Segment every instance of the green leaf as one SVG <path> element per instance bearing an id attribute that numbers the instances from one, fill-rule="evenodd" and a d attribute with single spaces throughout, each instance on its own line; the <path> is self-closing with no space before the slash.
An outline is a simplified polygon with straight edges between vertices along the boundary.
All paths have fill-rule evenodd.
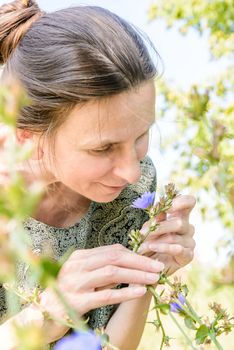
<path id="1" fill-rule="evenodd" d="M 185 317 L 184 320 L 185 326 L 190 329 L 196 330 L 197 329 L 195 325 L 195 322 L 189 317 Z"/>
<path id="2" fill-rule="evenodd" d="M 198 345 L 203 344 L 205 340 L 209 334 L 209 329 L 206 325 L 202 324 L 204 325 L 201 325 L 198 329 L 196 333 L 196 338 L 195 336 L 196 342 Z"/>
<path id="3" fill-rule="evenodd" d="M 38 278 L 42 286 L 48 286 L 49 283 L 50 285 L 50 281 L 55 279 L 60 271 L 61 265 L 59 262 L 49 259 L 51 258 L 46 257 L 42 257 L 40 261 L 40 268 L 38 272 L 39 272 L 39 274 Z"/>
<path id="4" fill-rule="evenodd" d="M 162 314 L 167 315 L 169 313 L 170 309 L 170 305 L 168 304 L 157 304 L 159 305 L 155 305 L 155 309 L 156 308 L 160 310 Z"/>

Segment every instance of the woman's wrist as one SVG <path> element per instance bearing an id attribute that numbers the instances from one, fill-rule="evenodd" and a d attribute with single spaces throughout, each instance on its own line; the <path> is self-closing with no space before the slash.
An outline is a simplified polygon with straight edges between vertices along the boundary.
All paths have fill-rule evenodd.
<path id="1" fill-rule="evenodd" d="M 38 305 L 35 305 L 35 307 L 38 307 L 41 311 L 43 315 L 43 328 L 45 331 L 47 343 L 53 342 L 59 339 L 66 334 L 69 329 L 67 319 L 68 319 L 66 311 L 60 300 L 59 301 L 57 297 L 52 290 L 48 289 L 40 294 L 39 299 Z"/>

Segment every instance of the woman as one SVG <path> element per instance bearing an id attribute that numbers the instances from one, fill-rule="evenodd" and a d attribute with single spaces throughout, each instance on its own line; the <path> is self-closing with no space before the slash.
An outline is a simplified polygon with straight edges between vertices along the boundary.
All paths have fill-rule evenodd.
<path id="1" fill-rule="evenodd" d="M 194 229 L 189 223 L 189 215 L 196 201 L 190 196 L 181 196 L 175 199 L 169 213 L 159 218 L 160 226 L 145 242 L 140 255 L 128 250 L 128 231 L 148 225 L 146 214 L 131 207 L 132 201 L 146 191 L 155 191 L 156 179 L 154 166 L 147 156 L 149 129 L 154 121 L 155 101 L 154 79 L 157 75 L 157 71 L 140 34 L 129 23 L 103 8 L 89 6 L 69 8 L 48 14 L 42 12 L 34 1 L 21 1 L 17 0 L 0 8 L 0 62 L 5 65 L 3 76 L 17 78 L 26 90 L 30 98 L 30 104 L 23 107 L 18 117 L 16 134 L 18 141 L 22 144 L 29 139 L 34 143 L 34 151 L 29 161 L 22 165 L 21 171 L 28 184 L 40 179 L 44 184 L 44 195 L 33 216 L 23 224 L 31 239 L 33 252 L 40 255 L 46 250 L 57 260 L 71 247 L 75 249 L 60 271 L 57 283 L 69 302 L 80 315 L 88 315 L 90 328 L 105 327 L 112 343 L 122 349 L 136 349 L 142 334 L 151 297 L 146 291 L 145 284 L 156 284 L 161 270 L 170 268 L 171 273 L 191 261 L 195 244 L 193 239 Z M 5 350 L 16 348 L 12 339 L 12 321 L 16 319 L 20 323 L 36 322 L 46 329 L 48 344 L 64 336 L 68 328 L 52 321 L 45 321 L 40 311 L 33 305 L 29 305 L 12 319 L 3 322 L 0 328 L 0 339 L 4 338 Z M 59 319 L 66 317 L 63 307 L 50 290 L 46 289 L 41 294 L 40 301 L 45 309 Z M 25 287 L 29 284 L 29 274 L 26 266 L 19 266 L 20 284 Z M 1 314 L 5 313 L 4 292 L 1 288 Z"/>

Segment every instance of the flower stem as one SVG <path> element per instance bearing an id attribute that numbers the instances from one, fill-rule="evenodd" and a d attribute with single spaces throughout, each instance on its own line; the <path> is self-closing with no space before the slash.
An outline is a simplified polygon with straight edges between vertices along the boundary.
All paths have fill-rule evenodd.
<path id="1" fill-rule="evenodd" d="M 162 324 L 158 310 L 156 308 L 156 313 L 157 319 L 159 323 L 162 333 L 162 338 L 160 346 L 160 350 L 164 349 L 163 348 L 164 342 L 166 336 L 164 328 Z M 155 303 L 156 305 L 157 303 L 157 302 L 155 298 L 154 297 Z"/>
<path id="2" fill-rule="evenodd" d="M 191 349 L 196 350 L 198 349 L 194 347 L 192 343 L 192 342 L 184 331 L 182 327 L 181 327 L 179 323 L 171 312 L 169 312 L 169 314 L 171 318 L 176 325 L 177 327 L 181 332 L 186 340 L 187 344 L 189 345 Z"/>
<path id="3" fill-rule="evenodd" d="M 164 279 L 165 283 L 167 283 L 171 288 L 175 287 L 173 285 L 167 276 L 165 274 Z"/>
<path id="4" fill-rule="evenodd" d="M 193 346 L 192 342 L 182 328 L 174 316 L 170 311 L 169 314 L 170 316 L 174 322 L 185 338 L 187 342 L 191 349 L 196 350 L 198 349 Z M 162 331 L 163 337 L 162 342 L 160 348 L 160 350 L 162 349 L 162 346 L 164 342 L 165 336 L 166 336 L 165 333 L 159 314 L 157 309 L 157 317 L 160 327 Z M 155 305 L 157 305 L 157 301 L 159 300 L 159 296 L 157 294 L 155 290 L 152 286 L 147 286 L 147 289 L 153 294 L 155 302 Z M 201 322 L 197 315 L 188 302 L 188 307 L 190 312 L 193 319 L 196 319 L 197 322 L 201 323 Z"/>
<path id="5" fill-rule="evenodd" d="M 149 285 L 148 284 L 147 288 L 151 293 L 153 295 L 155 307 L 157 320 L 158 320 L 158 324 L 161 329 L 162 334 L 162 338 L 160 346 L 160 350 L 164 349 L 163 348 L 164 343 L 166 336 L 165 330 L 161 321 L 159 311 L 158 313 L 157 306 L 158 302 L 160 299 L 160 298 L 156 292 L 153 286 Z"/>
<path id="6" fill-rule="evenodd" d="M 203 324 L 201 320 L 195 311 L 192 307 L 190 303 L 189 303 L 187 299 L 186 299 L 185 303 L 194 319 L 197 321 L 195 322 L 199 322 L 197 323 L 201 325 Z"/>
<path id="7" fill-rule="evenodd" d="M 223 350 L 222 346 L 221 345 L 218 341 L 214 332 L 210 331 L 209 334 L 211 340 L 214 344 L 218 350 Z M 203 324 L 201 320 L 196 313 L 190 304 L 187 300 L 186 298 L 186 302 L 185 302 L 188 308 L 198 323 L 201 325 Z"/>
<path id="8" fill-rule="evenodd" d="M 209 336 L 212 341 L 218 350 L 224 350 L 220 343 L 218 341 L 214 333 L 213 332 L 209 332 Z"/>

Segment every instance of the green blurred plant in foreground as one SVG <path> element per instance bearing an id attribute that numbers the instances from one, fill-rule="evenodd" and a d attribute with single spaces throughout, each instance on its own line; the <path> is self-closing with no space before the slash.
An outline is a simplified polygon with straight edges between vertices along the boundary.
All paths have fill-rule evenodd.
<path id="1" fill-rule="evenodd" d="M 67 312 L 68 318 L 63 320 L 55 320 L 73 329 L 87 331 L 87 321 L 82 320 L 71 307 L 59 290 L 56 283 L 56 278 L 63 263 L 67 257 L 65 255 L 62 260 L 57 262 L 45 255 L 38 256 L 32 252 L 29 238 L 26 234 L 23 225 L 23 221 L 32 213 L 38 202 L 42 194 L 42 184 L 38 182 L 34 182 L 30 187 L 26 185 L 25 181 L 18 171 L 19 164 L 28 159 L 32 150 L 32 146 L 29 142 L 21 146 L 17 143 L 15 135 L 16 122 L 16 118 L 22 106 L 28 101 L 20 86 L 15 82 L 11 82 L 8 88 L 0 88 L 0 131 L 4 130 L 5 134 L 0 134 L 0 156 L 1 160 L 0 175 L 0 262 L 1 266 L 0 275 L 0 284 L 5 287 L 7 300 L 8 312 L 6 318 L 13 316 L 19 312 L 22 306 L 32 303 L 38 307 L 43 314 L 45 319 L 53 319 L 53 317 L 44 310 L 40 304 L 39 299 L 40 290 L 50 286 L 63 304 Z M 22 350 L 40 350 L 45 349 L 46 345 L 44 333 L 40 327 L 33 324 L 24 326 L 15 323 L 15 332 L 18 342 L 17 349 Z M 30 267 L 33 280 L 37 287 L 33 290 L 25 290 L 18 285 L 17 272 L 17 267 L 19 262 L 24 262 Z M 96 331 L 101 340 L 103 346 L 108 346 L 108 349 L 117 349 L 108 342 L 108 338 L 99 330 Z"/>
<path id="2" fill-rule="evenodd" d="M 234 315 L 234 302 L 233 297 L 234 287 L 230 285 L 220 285 L 215 289 L 212 280 L 217 273 L 217 270 L 206 265 L 202 265 L 199 261 L 194 260 L 189 266 L 180 270 L 170 278 L 172 283 L 182 283 L 182 285 L 186 284 L 189 288 L 189 293 L 186 297 L 191 303 L 200 316 L 202 315 L 205 322 L 211 322 L 214 318 L 214 313 L 209 306 L 215 302 L 222 305 L 222 308 L 230 314 Z M 160 341 L 163 334 L 154 327 L 155 315 L 154 302 L 152 299 L 151 308 L 151 312 L 149 312 L 147 322 L 142 339 L 139 345 L 138 350 L 158 349 L 157 345 Z M 160 317 L 164 327 L 166 335 L 170 335 L 171 339 L 171 348 L 174 350 L 186 350 L 190 349 L 185 338 L 179 329 L 175 325 L 170 316 L 164 315 L 161 311 Z M 222 346 L 226 350 L 231 350 L 233 341 L 233 331 L 227 335 L 224 334 L 219 336 L 218 339 Z M 185 318 L 178 313 L 173 313 L 179 325 L 185 330 L 187 335 L 193 340 L 195 337 L 195 330 L 191 330 L 185 326 L 184 321 Z M 197 350 L 205 350 L 206 348 L 212 350 L 217 348 L 212 344 L 208 345 L 196 345 Z M 168 292 L 164 292 L 162 298 L 168 303 L 170 299 L 170 286 Z M 160 296 L 161 291 L 166 287 L 163 285 L 157 288 L 158 293 Z M 169 291 L 169 298 L 166 297 Z"/>

